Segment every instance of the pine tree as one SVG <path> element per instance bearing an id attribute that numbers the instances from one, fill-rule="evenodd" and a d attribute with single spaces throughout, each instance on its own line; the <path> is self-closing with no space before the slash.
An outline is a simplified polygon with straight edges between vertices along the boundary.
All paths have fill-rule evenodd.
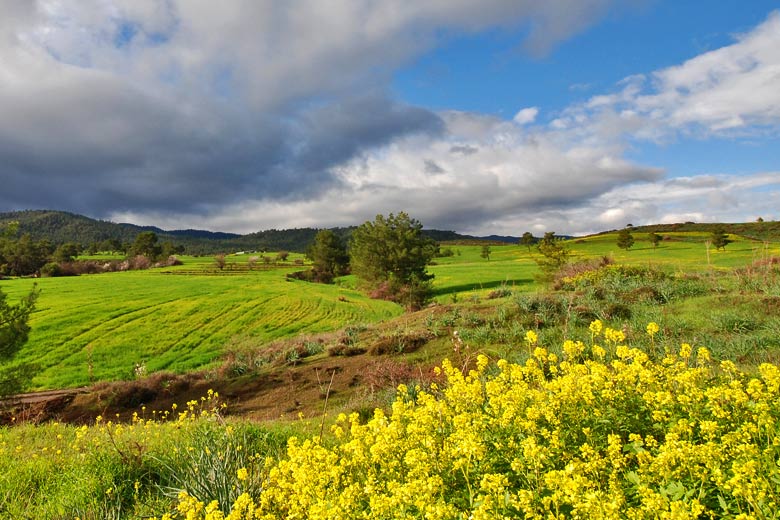
<path id="1" fill-rule="evenodd" d="M 717 250 L 725 249 L 726 245 L 732 242 L 728 237 L 723 227 L 717 226 L 719 227 L 714 228 L 711 234 L 711 241 L 712 245 L 716 247 Z"/>
<path id="2" fill-rule="evenodd" d="M 631 248 L 634 243 L 634 239 L 628 228 L 624 228 L 618 233 L 617 242 L 618 247 L 627 250 Z"/>

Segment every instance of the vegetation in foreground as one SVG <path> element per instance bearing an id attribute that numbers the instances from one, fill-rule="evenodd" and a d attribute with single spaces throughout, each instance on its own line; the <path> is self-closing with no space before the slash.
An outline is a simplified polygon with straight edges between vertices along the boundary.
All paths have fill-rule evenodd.
<path id="1" fill-rule="evenodd" d="M 291 431 L 223 421 L 208 399 L 151 419 L 136 416 L 130 424 L 114 424 L 102 418 L 93 426 L 25 425 L 0 430 L 2 514 L 16 518 L 135 518 L 151 515 L 186 519 L 315 518 L 648 518 L 776 518 L 780 494 L 780 371 L 775 364 L 762 363 L 749 375 L 730 362 L 715 362 L 706 347 L 660 344 L 658 360 L 626 344 L 623 332 L 593 321 L 587 337 L 545 349 L 534 330 L 526 332 L 523 363 L 492 362 L 484 355 L 476 356 L 474 369 L 444 361 L 439 377 L 424 388 L 401 386 L 388 414 L 378 408 L 367 422 L 359 414 L 339 415 L 327 436 L 303 422 L 282 451 L 283 440 Z M 660 326 L 650 322 L 644 333 L 655 343 Z"/>
<path id="2" fill-rule="evenodd" d="M 553 276 L 554 291 L 534 293 L 521 290 L 535 285 L 531 276 L 521 285 L 496 276 L 509 265 L 523 265 L 532 274 L 535 256 L 522 248 L 493 248 L 489 259 L 481 257 L 481 246 L 457 246 L 454 255 L 437 259 L 438 298 L 446 304 L 395 319 L 395 329 L 363 325 L 345 329 L 343 348 L 323 351 L 279 368 L 316 366 L 324 360 L 355 359 L 372 355 L 397 368 L 406 362 L 420 367 L 389 381 L 406 383 L 391 403 L 372 389 L 370 399 L 350 400 L 346 394 L 330 396 L 327 381 L 318 412 L 301 421 L 252 424 L 209 413 L 192 422 L 178 420 L 180 409 L 162 420 L 142 409 L 130 423 L 108 423 L 104 416 L 95 426 L 23 425 L 0 429 L 2 514 L 17 518 L 131 518 L 170 515 L 175 518 L 294 518 L 297 504 L 305 505 L 305 514 L 388 517 L 493 518 L 535 517 L 674 518 L 775 518 L 780 484 L 778 472 L 778 360 L 780 356 L 780 266 L 767 246 L 736 238 L 725 251 L 705 251 L 701 243 L 685 235 L 665 235 L 656 247 L 641 240 L 604 262 L 604 252 L 615 247 L 615 235 L 570 242 L 573 261 Z M 238 382 L 270 377 L 265 367 L 250 364 L 243 367 Z M 444 356 L 451 359 L 437 376 L 426 369 Z M 259 344 L 244 351 L 262 356 L 266 347 Z M 74 442 L 80 434 L 89 444 Z"/>

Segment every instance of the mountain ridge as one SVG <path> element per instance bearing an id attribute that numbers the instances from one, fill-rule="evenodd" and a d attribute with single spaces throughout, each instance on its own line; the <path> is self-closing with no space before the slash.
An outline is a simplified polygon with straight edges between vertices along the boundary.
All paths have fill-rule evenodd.
<path id="1" fill-rule="evenodd" d="M 184 246 L 187 254 L 209 254 L 234 251 L 274 251 L 285 250 L 303 253 L 312 242 L 319 228 L 267 229 L 243 235 L 232 233 L 193 229 L 167 230 L 154 226 L 142 226 L 126 223 L 117 223 L 59 210 L 20 210 L 22 211 L 0 212 L 0 226 L 16 221 L 19 225 L 19 234 L 29 234 L 33 240 L 48 240 L 56 245 L 67 242 L 75 242 L 86 248 L 91 244 L 113 239 L 126 243 L 132 243 L 140 232 L 151 231 L 157 234 L 160 242 L 170 242 L 176 246 Z M 426 229 L 422 232 L 437 241 L 473 240 L 481 238 L 444 230 Z M 344 239 L 348 238 L 355 226 L 330 228 Z M 509 240 L 513 237 L 502 237 Z"/>

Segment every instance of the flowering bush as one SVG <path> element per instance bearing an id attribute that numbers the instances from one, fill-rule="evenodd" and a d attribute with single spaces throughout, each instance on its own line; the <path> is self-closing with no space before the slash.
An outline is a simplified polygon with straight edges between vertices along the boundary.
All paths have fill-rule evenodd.
<path id="1" fill-rule="evenodd" d="M 566 341 L 561 359 L 527 337 L 533 355 L 522 365 L 500 360 L 494 365 L 480 355 L 476 369 L 465 375 L 445 360 L 441 369 L 448 380 L 444 388 L 408 389 L 402 385 L 389 415 L 379 410 L 363 425 L 356 414 L 340 417 L 333 429 L 336 441 L 330 445 L 316 439 L 289 439 L 286 459 L 266 462 L 264 491 L 256 495 L 242 494 L 226 517 L 215 503 L 206 505 L 182 493 L 174 518 L 220 520 L 298 518 L 321 519 L 356 518 L 494 519 L 512 518 L 777 518 L 780 502 L 780 371 L 777 366 L 762 363 L 753 377 L 739 371 L 732 362 L 713 363 L 707 350 L 686 345 L 655 363 L 642 351 L 623 344 L 623 334 L 597 323 L 591 327 L 591 342 Z"/>

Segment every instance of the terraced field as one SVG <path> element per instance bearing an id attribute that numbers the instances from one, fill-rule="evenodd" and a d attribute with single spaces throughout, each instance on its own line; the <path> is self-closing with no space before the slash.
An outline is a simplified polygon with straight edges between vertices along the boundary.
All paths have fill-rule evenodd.
<path id="1" fill-rule="evenodd" d="M 403 309 L 392 303 L 372 300 L 350 289 L 285 280 L 289 267 L 269 270 L 249 271 L 228 276 L 209 273 L 175 276 L 156 270 L 37 280 L 41 293 L 37 309 L 31 320 L 32 332 L 28 343 L 15 359 L 15 363 L 35 364 L 38 368 L 31 388 L 57 388 L 79 386 L 94 381 L 132 378 L 136 364 L 144 364 L 148 373 L 164 369 L 180 371 L 207 366 L 219 356 L 225 344 L 236 336 L 257 338 L 258 343 L 300 333 L 315 333 L 336 329 L 350 323 L 371 322 L 399 314 Z M 2 287 L 12 300 L 30 290 L 33 280 L 3 280 Z"/>

